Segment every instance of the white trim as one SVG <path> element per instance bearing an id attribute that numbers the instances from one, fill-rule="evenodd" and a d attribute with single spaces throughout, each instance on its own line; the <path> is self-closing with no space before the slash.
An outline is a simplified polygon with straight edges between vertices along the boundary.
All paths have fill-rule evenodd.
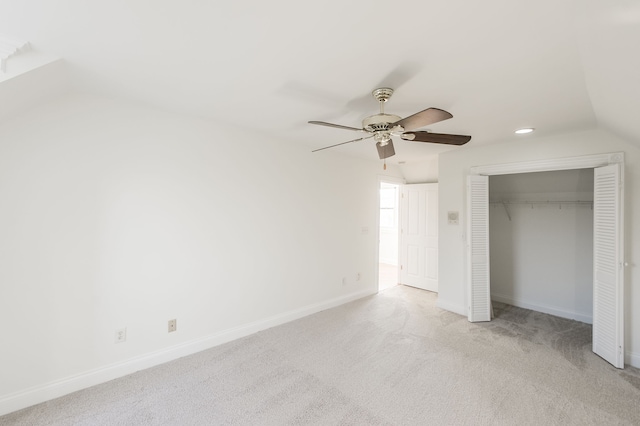
<path id="1" fill-rule="evenodd" d="M 617 152 L 615 153 L 610 153 L 571 157 L 510 163 L 491 165 L 477 166 L 471 167 L 470 174 L 475 175 L 498 175 L 520 173 L 536 172 L 590 168 L 594 168 L 617 163 L 624 164 L 624 152 Z"/>
<path id="2" fill-rule="evenodd" d="M 0 416 L 80 390 L 106 382 L 145 369 L 205 350 L 252 334 L 276 326 L 328 309 L 377 293 L 377 289 L 368 289 L 307 306 L 247 324 L 229 329 L 201 338 L 179 344 L 157 351 L 138 356 L 121 362 L 105 366 L 4 396 L 0 400 Z"/>
<path id="3" fill-rule="evenodd" d="M 406 180 L 404 178 L 394 177 L 395 176 L 378 175 L 378 183 L 383 183 L 381 182 L 397 185 L 404 185 L 406 184 Z"/>
<path id="4" fill-rule="evenodd" d="M 549 305 L 532 303 L 527 302 L 520 298 L 515 298 L 511 296 L 492 292 L 491 295 L 491 300 L 518 307 L 548 314 L 563 318 L 574 320 L 589 324 L 592 324 L 592 315 L 589 313 L 581 313 L 569 311 L 565 309 Z"/>

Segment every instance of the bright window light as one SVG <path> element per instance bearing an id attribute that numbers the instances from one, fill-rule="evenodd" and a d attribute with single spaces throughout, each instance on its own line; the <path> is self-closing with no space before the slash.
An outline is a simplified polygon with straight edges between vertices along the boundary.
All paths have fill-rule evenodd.
<path id="1" fill-rule="evenodd" d="M 515 131 L 516 134 L 526 134 L 530 133 L 534 131 L 534 128 L 522 128 Z"/>

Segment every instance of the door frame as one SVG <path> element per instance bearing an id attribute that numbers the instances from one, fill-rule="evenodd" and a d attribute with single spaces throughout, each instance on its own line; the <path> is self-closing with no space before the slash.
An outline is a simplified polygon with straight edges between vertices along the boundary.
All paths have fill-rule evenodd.
<path id="1" fill-rule="evenodd" d="M 502 175 L 526 173 L 590 168 L 594 169 L 615 164 L 619 166 L 619 183 L 621 187 L 619 203 L 619 214 L 618 218 L 620 228 L 619 237 L 616 243 L 616 250 L 619 254 L 620 266 L 625 264 L 624 253 L 624 153 L 620 152 L 541 160 L 480 166 L 471 167 L 469 176 L 483 176 Z M 466 296 L 468 307 L 474 302 L 469 291 L 473 283 L 468 272 L 472 270 L 472 259 L 468 239 L 465 265 L 467 269 L 467 292 Z M 624 325 L 624 290 L 626 286 L 624 271 L 624 267 L 621 266 L 619 281 L 621 296 L 620 324 Z M 466 205 L 467 223 L 471 224 L 471 205 Z M 622 362 L 613 365 L 623 369 L 625 354 L 621 353 Z M 623 333 L 621 340 L 623 347 L 625 338 Z M 491 320 L 483 318 L 479 321 Z"/>

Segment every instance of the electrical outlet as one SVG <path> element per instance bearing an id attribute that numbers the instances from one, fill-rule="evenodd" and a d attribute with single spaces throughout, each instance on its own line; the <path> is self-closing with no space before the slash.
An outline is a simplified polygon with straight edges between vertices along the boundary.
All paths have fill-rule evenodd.
<path id="1" fill-rule="evenodd" d="M 356 275 L 356 281 L 360 281 L 361 277 L 361 275 L 362 274 L 358 273 Z"/>
<path id="2" fill-rule="evenodd" d="M 168 332 L 175 332 L 177 329 L 177 321 L 176 319 L 172 319 L 168 321 Z"/>
<path id="3" fill-rule="evenodd" d="M 343 277 L 342 280 L 342 285 L 345 286 L 346 286 L 347 282 L 347 278 L 345 277 Z"/>
<path id="4" fill-rule="evenodd" d="M 126 341 L 126 328 L 121 328 L 123 329 L 117 329 L 115 332 L 115 343 L 121 343 Z"/>

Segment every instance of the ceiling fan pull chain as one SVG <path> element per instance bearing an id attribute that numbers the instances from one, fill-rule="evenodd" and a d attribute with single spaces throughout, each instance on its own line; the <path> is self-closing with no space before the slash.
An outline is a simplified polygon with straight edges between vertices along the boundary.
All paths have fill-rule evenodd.
<path id="1" fill-rule="evenodd" d="M 384 166 L 383 164 L 383 170 L 386 170 L 386 157 L 383 161 Z"/>

